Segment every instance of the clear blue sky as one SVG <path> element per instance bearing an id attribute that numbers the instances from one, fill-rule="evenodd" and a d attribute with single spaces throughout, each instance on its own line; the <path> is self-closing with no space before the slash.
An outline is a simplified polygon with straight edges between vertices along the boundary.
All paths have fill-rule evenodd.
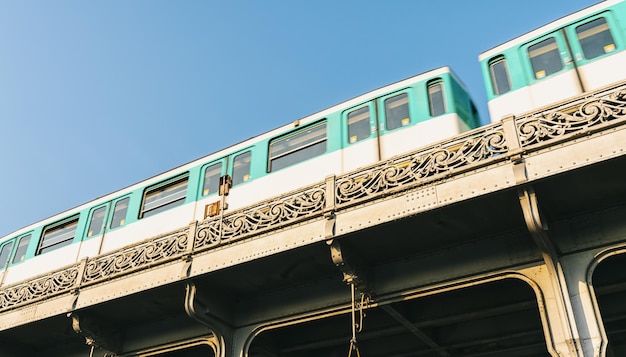
<path id="1" fill-rule="evenodd" d="M 120 1 L 46 0 L 0 0 L 0 237 L 22 227 L 230 145 L 381 86 L 444 65 L 450 65 L 470 89 L 483 117 L 487 117 L 485 99 L 477 58 L 481 52 L 550 21 L 596 3 L 592 0 L 526 0 L 522 1 L 482 0 L 427 1 L 423 0 L 326 0 L 304 1 L 291 0 L 177 1 L 147 0 Z"/>

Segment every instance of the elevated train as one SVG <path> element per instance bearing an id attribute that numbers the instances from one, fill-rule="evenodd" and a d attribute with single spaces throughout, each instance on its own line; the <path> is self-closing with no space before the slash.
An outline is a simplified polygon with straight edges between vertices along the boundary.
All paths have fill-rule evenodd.
<path id="1" fill-rule="evenodd" d="M 219 200 L 218 191 L 220 177 L 227 175 L 233 179 L 228 199 L 229 209 L 236 209 L 324 179 L 327 175 L 338 175 L 455 135 L 480 126 L 480 119 L 468 91 L 449 67 L 441 67 L 372 91 L 128 187 L 18 230 L 0 239 L 0 286 L 10 285 L 73 263 L 85 257 L 92 257 L 187 225 L 192 221 L 205 219 L 209 205 Z M 487 94 L 490 117 L 494 122 L 509 114 L 516 115 L 626 79 L 626 1 L 609 0 L 567 16 L 482 53 L 479 59 Z"/>

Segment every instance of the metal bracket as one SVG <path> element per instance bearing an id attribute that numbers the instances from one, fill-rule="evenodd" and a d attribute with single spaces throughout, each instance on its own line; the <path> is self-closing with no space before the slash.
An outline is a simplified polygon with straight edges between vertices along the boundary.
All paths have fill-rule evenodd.
<path id="1" fill-rule="evenodd" d="M 357 271 L 354 264 L 357 266 L 365 266 L 365 264 L 356 264 L 356 257 L 353 256 L 348 259 L 342 247 L 336 239 L 332 239 L 327 241 L 326 241 L 330 248 L 332 263 L 343 273 L 343 281 L 349 284 L 354 284 L 357 289 L 366 295 L 371 296 L 372 290 L 370 286 L 368 286 L 366 273 L 362 270 Z"/>
<path id="2" fill-rule="evenodd" d="M 81 313 L 80 316 L 76 311 L 68 314 L 72 321 L 72 327 L 74 331 L 84 337 L 87 345 L 93 347 L 98 348 L 115 354 L 122 352 L 123 336 L 119 329 L 109 325 L 109 324 Z"/>

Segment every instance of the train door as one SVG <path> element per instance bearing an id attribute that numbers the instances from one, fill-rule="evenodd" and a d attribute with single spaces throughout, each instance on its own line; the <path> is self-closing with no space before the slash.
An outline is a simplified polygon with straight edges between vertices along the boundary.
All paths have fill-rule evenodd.
<path id="1" fill-rule="evenodd" d="M 81 240 L 80 250 L 77 257 L 79 259 L 85 257 L 98 255 L 100 253 L 101 241 L 104 237 L 107 219 L 109 214 L 109 210 L 110 202 L 96 206 L 96 207 L 90 210 L 88 218 L 86 230 L 83 232 L 84 236 Z"/>
<path id="2" fill-rule="evenodd" d="M 210 162 L 202 168 L 203 176 L 201 187 L 201 193 L 202 199 L 199 200 L 199 209 L 196 210 L 197 219 L 201 220 L 213 215 L 220 211 L 225 203 L 232 204 L 236 207 L 242 206 L 242 202 L 246 200 L 248 195 L 256 193 L 241 191 L 238 187 L 228 192 L 228 199 L 223 202 L 220 193 L 220 182 L 222 178 L 228 176 L 232 187 L 238 186 L 252 178 L 251 166 L 252 154 L 250 149 L 246 149 L 235 153 L 226 157 Z"/>
<path id="3" fill-rule="evenodd" d="M 380 159 L 384 160 L 405 152 L 416 147 L 416 142 L 415 138 L 418 137 L 419 129 L 415 124 L 417 116 L 414 112 L 415 105 L 408 105 L 417 102 L 412 91 L 406 89 L 382 97 L 377 100 L 377 112 L 379 136 L 378 142 L 380 155 Z"/>
<path id="4" fill-rule="evenodd" d="M 522 50 L 528 60 L 527 64 L 530 74 L 529 83 L 530 96 L 534 107 L 539 107 L 553 103 L 563 99 L 578 95 L 584 91 L 582 84 L 577 74 L 576 65 L 572 58 L 570 47 L 563 31 L 558 31 L 542 37 L 523 46 Z"/>
<path id="5" fill-rule="evenodd" d="M 377 161 L 380 159 L 379 147 L 377 135 L 377 128 L 375 102 L 370 102 L 348 109 L 342 113 L 342 121 L 344 130 L 344 134 L 342 138 L 343 143 L 342 158 L 343 172 L 350 171 Z"/>
<path id="6" fill-rule="evenodd" d="M 572 51 L 578 74 L 585 91 L 593 90 L 612 83 L 620 79 L 626 79 L 626 53 L 624 49 L 622 35 L 612 17 L 610 12 L 605 12 L 571 25 L 565 29 Z"/>

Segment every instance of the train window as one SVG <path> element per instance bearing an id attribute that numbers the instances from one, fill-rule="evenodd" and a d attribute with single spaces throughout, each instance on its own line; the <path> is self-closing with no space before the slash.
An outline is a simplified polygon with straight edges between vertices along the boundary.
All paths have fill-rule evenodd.
<path id="1" fill-rule="evenodd" d="M 504 57 L 498 57 L 490 62 L 489 67 L 491 79 L 493 90 L 495 95 L 500 95 L 506 93 L 511 90 L 511 83 L 506 60 Z"/>
<path id="2" fill-rule="evenodd" d="M 56 223 L 44 229 L 37 254 L 42 254 L 65 246 L 71 243 L 74 237 L 78 223 L 78 216 L 73 217 L 60 223 Z"/>
<path id="3" fill-rule="evenodd" d="M 185 176 L 184 177 L 164 184 L 160 184 L 147 189 L 145 191 L 140 214 L 140 218 L 148 217 L 168 209 L 182 205 L 186 198 L 188 178 L 189 177 Z"/>
<path id="4" fill-rule="evenodd" d="M 370 136 L 370 115 L 369 108 L 370 107 L 367 106 L 354 110 L 348 113 L 347 117 L 348 129 L 348 140 L 351 144 L 367 138 Z"/>
<path id="5" fill-rule="evenodd" d="M 563 68 L 563 64 L 561 60 L 560 52 L 558 46 L 554 37 L 551 37 L 528 47 L 528 52 L 534 74 L 536 79 L 541 79 L 559 71 Z"/>
<path id="6" fill-rule="evenodd" d="M 15 254 L 13 260 L 12 264 L 18 263 L 24 260 L 25 258 L 27 249 L 30 242 L 31 237 L 31 233 L 21 237 L 19 240 Z"/>
<path id="7" fill-rule="evenodd" d="M 111 220 L 110 228 L 116 228 L 125 224 L 126 217 L 130 198 L 126 197 L 116 202 L 114 208 L 113 212 L 113 216 Z"/>
<path id="8" fill-rule="evenodd" d="M 443 114 L 446 112 L 446 108 L 443 87 L 443 82 L 439 81 L 428 84 L 428 92 L 430 115 L 433 116 L 438 116 Z"/>
<path id="9" fill-rule="evenodd" d="M 576 34 L 586 59 L 591 59 L 615 51 L 616 47 L 608 25 L 605 18 L 598 18 L 596 19 L 576 27 Z"/>
<path id="10" fill-rule="evenodd" d="M 101 233 L 104 226 L 105 215 L 106 211 L 106 206 L 103 206 L 96 209 L 92 212 L 87 234 L 87 237 L 91 237 L 97 235 Z"/>
<path id="11" fill-rule="evenodd" d="M 274 171 L 303 161 L 325 153 L 327 144 L 326 122 L 322 122 L 305 128 L 287 136 L 275 139 L 270 142 L 268 172 Z"/>
<path id="12" fill-rule="evenodd" d="M 0 269 L 4 269 L 7 265 L 9 261 L 10 254 L 12 250 L 14 242 L 13 240 L 10 241 L 5 243 L 0 249 Z"/>
<path id="13" fill-rule="evenodd" d="M 408 125 L 410 122 L 410 118 L 408 104 L 408 95 L 405 93 L 403 93 L 398 95 L 388 98 L 384 101 L 385 112 L 386 130 L 392 130 L 404 126 Z"/>
<path id="14" fill-rule="evenodd" d="M 204 177 L 203 191 L 202 195 L 205 196 L 217 192 L 219 188 L 219 179 L 222 175 L 222 162 L 217 163 L 213 164 L 206 167 Z"/>
<path id="15" fill-rule="evenodd" d="M 251 151 L 247 151 L 243 153 L 236 156 L 233 161 L 232 184 L 233 186 L 238 184 L 249 180 L 251 176 L 250 174 L 251 170 Z"/>

